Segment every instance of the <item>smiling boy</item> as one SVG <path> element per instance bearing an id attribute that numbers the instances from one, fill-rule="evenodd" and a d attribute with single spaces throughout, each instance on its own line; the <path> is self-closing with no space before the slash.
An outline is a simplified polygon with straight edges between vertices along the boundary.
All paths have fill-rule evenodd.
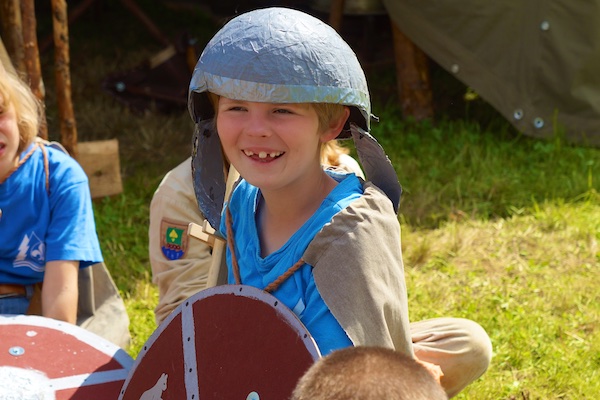
<path id="1" fill-rule="evenodd" d="M 295 313 L 313 336 L 323 356 L 343 347 L 363 345 L 384 346 L 440 367 L 444 375 L 440 381 L 449 395 L 454 395 L 486 370 L 491 359 L 491 343 L 483 328 L 470 320 L 447 318 L 410 323 L 397 216 L 401 190 L 394 169 L 375 139 L 369 133 L 371 115 L 369 94 L 365 76 L 353 51 L 333 29 L 318 19 L 298 11 L 282 8 L 267 8 L 240 15 L 225 25 L 207 45 L 197 64 L 190 85 L 189 109 L 196 126 L 193 158 L 195 187 L 199 205 L 213 226 L 218 226 L 228 243 L 227 260 L 229 283 L 251 285 L 271 293 Z M 352 137 L 369 182 L 354 175 L 322 170 L 320 161 L 323 144 L 331 140 Z M 223 161 L 220 149 L 242 177 L 225 203 L 222 216 L 210 211 L 223 193 Z"/>

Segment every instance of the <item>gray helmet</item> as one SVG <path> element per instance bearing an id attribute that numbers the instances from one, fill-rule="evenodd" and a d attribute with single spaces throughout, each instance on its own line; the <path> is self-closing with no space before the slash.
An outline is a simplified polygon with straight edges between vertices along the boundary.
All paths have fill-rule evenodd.
<path id="1" fill-rule="evenodd" d="M 222 153 L 214 122 L 214 110 L 208 99 L 207 92 L 230 98 L 247 101 L 281 103 L 334 103 L 348 106 L 351 110 L 349 120 L 338 138 L 353 138 L 359 158 L 367 177 L 387 194 L 397 211 L 401 190 L 395 171 L 381 147 L 369 133 L 371 113 L 369 91 L 364 73 L 354 52 L 333 28 L 315 17 L 292 9 L 274 7 L 251 11 L 237 16 L 218 31 L 205 48 L 196 65 L 189 88 L 188 108 L 196 127 L 194 134 L 193 160 L 192 164 L 195 192 L 201 210 L 211 225 L 218 229 L 225 191 Z"/>

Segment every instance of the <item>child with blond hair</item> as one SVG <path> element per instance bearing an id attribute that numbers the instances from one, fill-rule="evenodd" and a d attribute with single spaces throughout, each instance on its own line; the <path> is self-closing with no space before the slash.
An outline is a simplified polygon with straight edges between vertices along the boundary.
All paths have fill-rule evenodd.
<path id="1" fill-rule="evenodd" d="M 254 286 L 270 293 L 295 313 L 311 334 L 323 355 L 351 346 L 373 346 L 386 347 L 442 370 L 441 383 L 448 395 L 454 395 L 485 372 L 491 359 L 491 343 L 484 329 L 473 321 L 456 318 L 442 318 L 410 323 L 397 215 L 401 190 L 395 171 L 381 147 L 370 133 L 371 107 L 366 78 L 355 54 L 347 44 L 331 27 L 314 17 L 292 9 L 273 7 L 241 14 L 227 23 L 208 43 L 198 61 L 190 83 L 189 109 L 196 126 L 194 138 L 193 173 L 197 200 L 206 217 L 227 241 L 228 283 Z M 332 140 L 352 138 L 367 181 L 351 173 L 321 168 L 324 144 Z M 225 199 L 224 162 L 230 163 L 241 176 L 229 197 Z"/>
<path id="2" fill-rule="evenodd" d="M 84 171 L 76 161 L 63 151 L 36 140 L 43 108 L 32 92 L 11 67 L 0 64 L 0 310 L 0 314 L 12 314 L 39 313 L 43 316 L 74 323 L 77 318 L 79 269 L 103 261 L 96 230 L 88 179 Z"/>

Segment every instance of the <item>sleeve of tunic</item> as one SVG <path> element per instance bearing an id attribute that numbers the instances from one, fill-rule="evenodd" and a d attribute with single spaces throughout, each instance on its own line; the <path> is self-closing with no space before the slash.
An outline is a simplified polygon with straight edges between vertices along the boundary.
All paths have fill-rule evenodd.
<path id="1" fill-rule="evenodd" d="M 409 328 L 408 304 L 401 249 L 399 223 L 391 202 L 380 190 L 370 183 L 366 183 L 364 195 L 335 216 L 317 235 L 304 254 L 305 261 L 314 267 L 314 278 L 318 289 L 327 305 L 355 345 L 364 345 L 388 347 L 412 356 L 413 352 Z"/>

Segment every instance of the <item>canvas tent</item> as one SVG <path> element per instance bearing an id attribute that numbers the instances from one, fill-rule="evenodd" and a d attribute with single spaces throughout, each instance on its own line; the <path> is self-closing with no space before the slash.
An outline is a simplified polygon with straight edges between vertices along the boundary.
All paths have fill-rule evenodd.
<path id="1" fill-rule="evenodd" d="M 600 146 L 600 39 L 600 1 L 575 2 L 568 0 L 509 0 L 494 2 L 472 0 L 423 2 L 416 0 L 382 0 L 392 21 L 433 60 L 479 94 L 519 130 L 532 137 L 551 138 L 557 134 L 564 134 L 569 141 L 584 145 Z"/>

